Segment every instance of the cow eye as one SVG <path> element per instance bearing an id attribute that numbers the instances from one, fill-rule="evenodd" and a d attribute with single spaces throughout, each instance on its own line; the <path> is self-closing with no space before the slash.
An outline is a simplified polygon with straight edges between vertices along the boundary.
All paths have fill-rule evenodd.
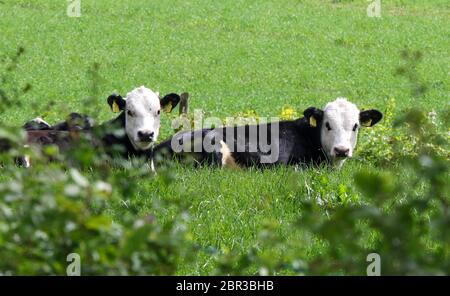
<path id="1" fill-rule="evenodd" d="M 132 116 L 133 118 L 134 114 L 132 111 L 128 110 L 127 113 L 131 118 Z"/>
<path id="2" fill-rule="evenodd" d="M 356 131 L 358 127 L 358 124 L 355 124 L 353 128 L 353 131 Z"/>
<path id="3" fill-rule="evenodd" d="M 328 131 L 331 131 L 332 129 L 329 123 L 327 122 L 326 121 L 326 125 L 325 125 Z"/>
<path id="4" fill-rule="evenodd" d="M 160 115 L 160 110 L 158 110 L 157 113 L 157 115 Z"/>

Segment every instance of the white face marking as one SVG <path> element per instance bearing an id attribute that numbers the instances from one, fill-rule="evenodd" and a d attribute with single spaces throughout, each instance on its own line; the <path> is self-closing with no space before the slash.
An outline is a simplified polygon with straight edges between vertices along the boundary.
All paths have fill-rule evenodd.
<path id="1" fill-rule="evenodd" d="M 324 110 L 321 132 L 321 140 L 322 146 L 325 152 L 335 164 L 342 165 L 346 157 L 352 157 L 353 151 L 356 145 L 360 121 L 359 116 L 360 112 L 356 105 L 348 101 L 344 98 L 337 98 L 336 100 L 327 104 Z"/>
<path id="2" fill-rule="evenodd" d="M 125 120 L 125 130 L 127 135 L 136 150 L 144 150 L 149 149 L 158 137 L 160 125 L 160 114 L 161 110 L 160 101 L 158 94 L 143 86 L 141 86 L 128 93 L 126 97 Z"/>

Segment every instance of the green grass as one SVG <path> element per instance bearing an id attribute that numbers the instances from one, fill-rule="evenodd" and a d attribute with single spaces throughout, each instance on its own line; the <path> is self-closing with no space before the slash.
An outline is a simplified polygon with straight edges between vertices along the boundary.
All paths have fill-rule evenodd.
<path id="1" fill-rule="evenodd" d="M 193 169 L 178 169 L 176 175 L 176 181 L 167 186 L 159 176 L 150 183 L 146 182 L 142 183 L 143 190 L 141 194 L 131 199 L 129 206 L 141 207 L 142 214 L 148 214 L 145 209 L 150 207 L 151 203 L 158 199 L 184 200 L 188 199 L 191 229 L 193 236 L 205 249 L 232 250 L 247 250 L 253 246 L 262 251 L 267 247 L 255 239 L 266 223 L 274 223 L 279 226 L 277 233 L 288 240 L 296 240 L 299 233 L 295 232 L 291 224 L 296 221 L 301 213 L 302 202 L 313 199 L 319 201 L 324 212 L 344 203 L 350 203 L 359 200 L 359 193 L 353 189 L 353 173 L 359 170 L 363 165 L 353 163 L 340 172 L 327 169 L 304 171 L 296 171 L 292 168 L 282 168 L 262 171 L 258 170 L 242 170 L 238 171 L 228 170 L 219 171 L 215 168 Z M 209 253 L 200 253 L 200 257 L 195 266 L 182 266 L 180 273 L 205 275 L 214 270 Z M 320 253 L 320 242 L 309 246 L 296 246 L 300 249 L 316 254 Z M 162 209 L 163 212 L 153 213 L 160 219 L 171 219 L 171 209 Z M 120 214 L 120 209 L 114 209 L 113 212 Z"/>
<path id="2" fill-rule="evenodd" d="M 12 80 L 15 85 L 32 84 L 32 90 L 24 96 L 24 106 L 7 110 L 1 121 L 19 125 L 28 119 L 41 115 L 50 122 L 62 120 L 69 111 L 85 111 L 101 121 L 113 117 L 105 101 L 107 95 L 116 90 L 123 94 L 137 86 L 144 85 L 162 93 L 188 91 L 191 95 L 191 109 L 202 108 L 208 115 L 224 117 L 252 109 L 262 116 L 277 116 L 283 106 L 291 106 L 300 111 L 312 105 L 319 107 L 338 96 L 345 96 L 362 107 L 372 107 L 384 110 L 387 99 L 395 98 L 400 109 L 412 106 L 437 111 L 450 100 L 450 4 L 445 0 L 425 1 L 382 1 L 382 19 L 366 17 L 367 1 L 272 1 L 136 1 L 82 0 L 82 18 L 66 17 L 66 1 L 38 0 L 5 0 L 0 3 L 0 58 L 4 59 L 22 46 L 27 49 Z M 196 169 L 176 167 L 175 182 L 167 186 L 161 178 L 150 179 L 140 185 L 140 195 L 129 197 L 129 202 L 140 206 L 143 215 L 154 200 L 186 199 L 189 204 L 190 226 L 195 241 L 206 248 L 247 250 L 255 244 L 257 233 L 266 221 L 276 221 L 281 225 L 279 233 L 288 240 L 299 234 L 293 231 L 290 225 L 301 213 L 300 201 L 309 198 L 321 198 L 324 208 L 338 206 L 343 202 L 355 202 L 338 196 L 343 187 L 354 197 L 359 195 L 353 185 L 353 175 L 361 166 L 372 168 L 371 164 L 363 164 L 356 159 L 350 161 L 338 172 L 326 168 L 298 171 L 290 167 L 264 171 L 243 170 L 238 172 L 209 168 Z M 423 60 L 416 70 L 429 89 L 421 99 L 411 97 L 409 82 L 403 77 L 395 75 L 396 68 L 403 64 L 399 54 L 404 48 L 423 52 Z M 208 253 L 199 253 L 196 264 L 180 266 L 179 274 L 207 274 L 215 269 Z M 88 69 L 99 62 L 102 79 L 96 99 L 86 110 L 86 99 L 91 94 Z M 176 115 L 171 115 L 164 118 L 161 139 L 170 136 L 169 122 Z M 304 247 L 304 255 L 320 254 L 320 243 Z M 124 206 L 113 205 L 112 216 L 118 216 L 128 209 Z M 167 209 L 156 214 L 161 219 L 171 219 L 171 210 Z"/>

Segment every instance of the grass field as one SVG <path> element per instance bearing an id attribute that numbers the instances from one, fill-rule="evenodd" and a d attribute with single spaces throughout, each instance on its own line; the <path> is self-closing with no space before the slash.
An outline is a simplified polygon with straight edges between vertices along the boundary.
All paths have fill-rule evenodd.
<path id="1" fill-rule="evenodd" d="M 345 96 L 360 106 L 384 110 L 388 100 L 395 99 L 399 110 L 412 106 L 438 111 L 450 102 L 450 3 L 444 0 L 422 1 L 382 1 L 382 18 L 369 18 L 366 13 L 367 1 L 296 0 L 264 1 L 153 1 L 135 0 L 131 1 L 81 0 L 81 18 L 71 18 L 66 15 L 66 1 L 42 0 L 5 0 L 0 2 L 0 58 L 4 59 L 22 46 L 26 50 L 11 81 L 17 85 L 32 84 L 32 90 L 25 95 L 23 107 L 8 109 L 1 121 L 20 125 L 28 119 L 40 116 L 50 122 L 61 120 L 71 111 L 84 111 L 102 121 L 113 117 L 104 99 L 114 90 L 124 94 L 137 86 L 144 85 L 161 93 L 189 91 L 190 95 L 190 109 L 203 109 L 207 115 L 225 117 L 252 110 L 262 116 L 278 116 L 284 106 L 291 106 L 300 112 L 310 106 L 322 107 L 337 96 Z M 129 197 L 126 202 L 138 206 L 143 215 L 154 200 L 184 199 L 189 205 L 190 227 L 194 240 L 206 249 L 247 251 L 252 246 L 264 251 L 265 245 L 257 245 L 257 235 L 266 221 L 276 221 L 280 226 L 278 233 L 288 241 L 302 234 L 293 230 L 291 225 L 301 213 L 300 201 L 311 198 L 322 200 L 325 216 L 328 208 L 353 200 L 342 200 L 343 189 L 350 196 L 358 196 L 353 179 L 353 174 L 361 168 L 376 169 L 372 164 L 359 161 L 357 152 L 355 158 L 347 162 L 343 169 L 338 171 L 325 168 L 297 171 L 292 168 L 282 168 L 266 171 L 250 170 L 232 171 L 209 168 L 196 169 L 177 167 L 174 173 L 175 181 L 168 186 L 159 178 L 141 182 L 138 195 Z M 405 49 L 422 51 L 423 60 L 417 67 L 418 77 L 429 86 L 426 94 L 419 99 L 411 97 L 409 80 L 394 73 L 403 63 L 400 52 Z M 181 265 L 178 274 L 208 274 L 215 269 L 210 253 L 200 251 L 194 264 Z M 86 98 L 91 95 L 89 70 L 95 62 L 99 64 L 99 89 L 94 102 L 86 103 Z M 321 242 L 313 242 L 308 246 L 297 246 L 304 257 L 321 255 Z M 164 118 L 160 141 L 171 134 L 170 122 L 176 115 L 172 114 Z M 172 213 L 169 207 L 157 213 L 159 219 L 170 220 Z M 110 213 L 115 217 L 128 210 L 126 206 L 115 205 Z"/>

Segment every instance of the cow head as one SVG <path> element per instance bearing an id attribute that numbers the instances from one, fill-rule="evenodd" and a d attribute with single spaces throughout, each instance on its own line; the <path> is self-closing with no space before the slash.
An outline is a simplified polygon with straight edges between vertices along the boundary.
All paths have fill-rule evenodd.
<path id="1" fill-rule="evenodd" d="M 176 94 L 168 94 L 161 101 L 158 94 L 143 86 L 141 86 L 128 93 L 125 99 L 116 94 L 109 96 L 107 101 L 111 108 L 115 112 L 124 112 L 125 120 L 125 133 L 136 150 L 145 150 L 150 148 L 157 139 L 160 127 L 160 115 L 161 111 L 170 112 L 177 105 L 180 100 L 180 96 Z"/>
<path id="2" fill-rule="evenodd" d="M 335 164 L 339 166 L 342 165 L 345 159 L 352 156 L 357 140 L 358 131 L 361 126 L 366 127 L 370 127 L 374 125 L 382 119 L 382 113 L 377 110 L 371 110 L 361 111 L 352 103 L 343 98 L 337 98 L 336 100 L 327 104 L 323 111 L 314 107 L 310 107 L 303 112 L 311 127 L 320 129 L 320 137 L 322 147 L 328 158 Z"/>

